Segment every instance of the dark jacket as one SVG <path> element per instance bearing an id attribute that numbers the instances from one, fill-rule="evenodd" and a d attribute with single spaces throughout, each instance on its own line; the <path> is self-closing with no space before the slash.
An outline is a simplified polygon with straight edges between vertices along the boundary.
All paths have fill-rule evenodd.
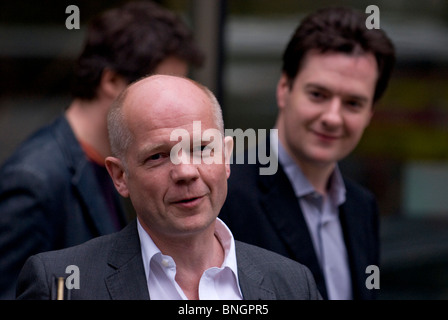
<path id="1" fill-rule="evenodd" d="M 275 175 L 259 175 L 260 164 L 245 164 L 232 164 L 229 182 L 228 196 L 219 216 L 229 227 L 236 239 L 274 251 L 308 266 L 314 276 L 319 290 L 323 297 L 327 299 L 327 294 L 324 277 L 319 265 L 318 261 L 306 223 L 293 188 L 280 164 Z M 348 255 L 352 281 L 354 299 L 374 299 L 376 295 L 375 289 L 367 289 L 365 283 L 368 276 L 365 269 L 369 265 L 379 265 L 379 217 L 375 198 L 369 191 L 354 182 L 344 178 L 346 189 L 346 201 L 339 209 L 341 224 Z"/>
<path id="2" fill-rule="evenodd" d="M 135 219 L 123 230 L 114 234 L 96 238 L 81 245 L 62 250 L 42 253 L 31 257 L 25 265 L 20 275 L 17 294 L 19 299 L 41 299 L 45 300 L 57 298 L 55 280 L 58 277 L 66 278 L 65 283 L 80 284 L 69 289 L 65 287 L 65 299 L 80 300 L 143 300 L 151 298 L 147 285 L 136 221 Z M 235 244 L 239 282 L 244 299 L 249 300 L 297 299 L 306 300 L 321 299 L 310 271 L 299 263 L 263 249 L 236 241 Z M 71 278 L 79 271 L 79 283 Z M 74 272 L 73 266 L 78 269 Z"/>
<path id="3" fill-rule="evenodd" d="M 65 117 L 61 116 L 51 124 L 41 129 L 24 142 L 3 165 L 0 172 L 0 299 L 14 299 L 16 283 L 19 272 L 28 257 L 39 252 L 63 248 L 79 244 L 94 237 L 120 230 L 112 223 L 106 201 L 101 192 L 93 165 L 85 155 Z M 118 218 L 121 226 L 125 226 L 125 216 L 118 194 L 112 184 L 110 192 L 118 210 Z"/>

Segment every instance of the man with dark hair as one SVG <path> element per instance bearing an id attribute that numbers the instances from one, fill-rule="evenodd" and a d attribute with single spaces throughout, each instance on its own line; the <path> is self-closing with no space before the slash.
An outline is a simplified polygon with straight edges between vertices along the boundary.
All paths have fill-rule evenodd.
<path id="1" fill-rule="evenodd" d="M 21 145 L 18 149 L 4 164 L 0 172 L 0 299 L 14 298 L 16 281 L 19 271 L 28 257 L 39 252 L 63 248 L 82 243 L 92 238 L 120 230 L 128 221 L 121 199 L 115 189 L 105 167 L 105 159 L 110 153 L 106 121 L 107 113 L 113 101 L 130 82 L 152 73 L 187 75 L 189 66 L 200 67 L 204 57 L 194 42 L 191 31 L 177 15 L 149 1 L 141 2 L 131 2 L 104 12 L 92 19 L 88 27 L 85 45 L 76 63 L 73 90 L 74 99 L 63 114 L 51 124 L 41 129 Z"/>
<path id="2" fill-rule="evenodd" d="M 191 32 L 183 22 L 172 12 L 167 10 L 152 2 L 130 2 L 124 6 L 107 11 L 91 21 L 88 27 L 87 37 L 85 47 L 78 59 L 75 68 L 75 74 L 72 92 L 75 97 L 87 100 L 95 98 L 97 89 L 100 84 L 102 75 L 104 70 L 111 70 L 118 74 L 127 84 L 150 73 L 170 73 L 187 74 L 187 63 L 196 66 L 201 66 L 204 57 L 193 41 Z"/>
<path id="3" fill-rule="evenodd" d="M 375 299 L 376 291 L 366 288 L 366 268 L 370 265 L 379 265 L 379 215 L 375 198 L 367 189 L 341 175 L 337 164 L 356 147 L 373 114 L 374 105 L 382 95 L 387 86 L 395 60 L 394 46 L 382 30 L 368 30 L 365 26 L 366 14 L 347 8 L 326 8 L 311 14 L 302 21 L 291 38 L 284 53 L 282 72 L 276 91 L 278 110 L 276 125 L 268 141 L 264 141 L 278 157 L 278 171 L 273 175 L 259 175 L 259 165 L 233 164 L 229 184 L 229 194 L 220 216 L 233 232 L 236 239 L 257 245 L 280 253 L 308 266 L 313 273 L 322 296 L 327 299 Z"/>

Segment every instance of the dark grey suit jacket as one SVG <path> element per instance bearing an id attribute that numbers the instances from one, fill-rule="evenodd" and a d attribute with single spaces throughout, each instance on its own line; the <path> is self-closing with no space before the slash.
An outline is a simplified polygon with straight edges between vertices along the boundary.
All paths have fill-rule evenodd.
<path id="1" fill-rule="evenodd" d="M 20 274 L 17 292 L 17 299 L 50 299 L 55 298 L 55 278 L 61 276 L 66 278 L 71 275 L 71 270 L 66 271 L 67 266 L 74 265 L 79 268 L 80 275 L 79 289 L 65 290 L 71 299 L 92 300 L 105 300 L 112 299 L 131 300 L 149 299 L 150 295 L 147 286 L 136 223 L 135 220 L 121 231 L 113 234 L 96 238 L 85 243 L 71 248 L 38 254 L 29 258 Z M 300 299 L 321 299 L 313 278 L 308 268 L 294 261 L 264 249 L 236 241 L 236 251 L 239 281 L 243 296 L 245 300 Z"/>
<path id="2" fill-rule="evenodd" d="M 113 222 L 107 201 L 101 192 L 102 188 L 99 184 L 94 167 L 87 158 L 65 117 L 61 115 L 52 123 L 40 129 L 22 144 L 0 169 L 0 299 L 14 299 L 17 277 L 27 258 L 40 252 L 61 249 L 80 244 L 95 237 L 105 235 L 122 229 L 127 223 L 124 209 L 121 204 L 119 195 L 111 182 L 109 186 L 110 196 L 115 205 L 120 225 L 116 226 Z M 106 180 L 110 178 L 105 171 Z"/>

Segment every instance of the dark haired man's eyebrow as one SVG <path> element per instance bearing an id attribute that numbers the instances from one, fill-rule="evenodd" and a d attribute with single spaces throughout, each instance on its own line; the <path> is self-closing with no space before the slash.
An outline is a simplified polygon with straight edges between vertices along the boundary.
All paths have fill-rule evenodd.
<path id="1" fill-rule="evenodd" d="M 331 89 L 324 86 L 320 84 L 312 83 L 308 83 L 303 87 L 306 89 L 312 89 L 317 90 L 328 93 L 333 93 L 333 91 Z M 356 100 L 362 102 L 368 102 L 369 100 L 367 96 L 357 94 L 343 93 L 344 97 L 349 99 Z"/>
<path id="2" fill-rule="evenodd" d="M 325 90 L 329 90 L 324 86 L 319 84 L 313 83 L 307 83 L 306 85 L 305 83 L 305 88 L 313 88 Z"/>
<path id="3" fill-rule="evenodd" d="M 306 89 L 312 89 L 321 91 L 329 93 L 330 93 L 333 91 L 328 88 L 322 85 L 314 83 L 308 83 L 303 87 Z"/>

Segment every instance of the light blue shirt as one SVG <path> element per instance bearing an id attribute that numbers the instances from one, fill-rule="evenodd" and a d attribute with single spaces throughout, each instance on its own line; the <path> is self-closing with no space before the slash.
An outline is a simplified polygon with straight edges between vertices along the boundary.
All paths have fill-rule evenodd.
<path id="1" fill-rule="evenodd" d="M 345 202 L 345 194 L 346 190 L 341 173 L 337 165 L 330 178 L 328 191 L 326 195 L 322 195 L 315 190 L 300 168 L 289 155 L 282 145 L 277 136 L 271 134 L 271 147 L 278 155 L 278 159 L 291 183 L 309 229 L 314 247 L 316 253 L 324 276 L 329 300 L 351 300 L 353 296 L 348 258 L 339 217 L 339 211 L 338 207 Z"/>

